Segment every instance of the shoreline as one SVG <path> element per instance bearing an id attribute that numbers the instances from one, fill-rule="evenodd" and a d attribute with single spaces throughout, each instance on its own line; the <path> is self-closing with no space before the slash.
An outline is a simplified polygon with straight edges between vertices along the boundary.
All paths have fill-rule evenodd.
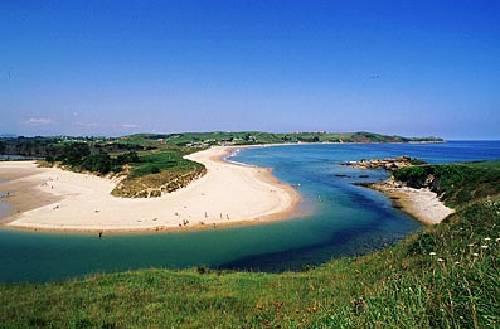
<path id="1" fill-rule="evenodd" d="M 272 173 L 270 169 L 240 165 L 226 161 L 228 157 L 243 146 L 213 147 L 185 157 L 203 164 L 207 167 L 207 174 L 191 182 L 184 188 L 158 198 L 138 199 L 116 198 L 109 193 L 116 183 L 109 179 L 93 175 L 75 173 L 54 168 L 39 168 L 31 161 L 18 161 L 0 162 L 0 176 L 12 179 L 5 183 L 0 183 L 0 189 L 14 191 L 14 195 L 5 200 L 16 210 L 0 222 L 2 227 L 30 231 L 66 232 L 85 233 L 184 232 L 234 226 L 243 226 L 288 219 L 296 215 L 301 198 L 300 194 L 292 187 L 279 181 Z"/>
<path id="2" fill-rule="evenodd" d="M 387 181 L 379 183 L 364 184 L 364 186 L 382 193 L 391 200 L 393 206 L 424 224 L 429 225 L 439 224 L 449 215 L 455 212 L 455 210 L 447 207 L 444 203 L 439 200 L 437 194 L 427 189 L 417 189 L 406 187 L 399 187 Z"/>

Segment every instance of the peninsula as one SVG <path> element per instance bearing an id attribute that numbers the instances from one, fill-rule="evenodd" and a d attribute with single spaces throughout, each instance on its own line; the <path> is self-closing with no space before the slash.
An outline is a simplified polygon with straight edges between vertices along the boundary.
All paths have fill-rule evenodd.
<path id="1" fill-rule="evenodd" d="M 240 222 L 273 220 L 285 218 L 292 212 L 299 199 L 298 193 L 292 188 L 277 181 L 267 169 L 247 167 L 224 162 L 223 158 L 231 152 L 232 147 L 218 146 L 186 156 L 186 159 L 197 162 L 206 168 L 206 174 L 188 185 L 171 193 L 166 193 L 160 198 L 122 198 L 113 196 L 112 192 L 118 182 L 116 178 L 102 177 L 85 173 L 76 173 L 58 168 L 38 168 L 34 161 L 5 161 L 0 163 L 0 175 L 16 172 L 18 177 L 6 187 L 14 191 L 10 201 L 14 206 L 22 204 L 28 187 L 46 195 L 49 203 L 18 214 L 7 225 L 11 227 L 53 230 L 102 231 L 172 230 L 177 229 L 212 227 Z M 18 198 L 16 196 L 16 186 L 23 186 Z M 25 207 L 33 208 L 24 201 Z"/>

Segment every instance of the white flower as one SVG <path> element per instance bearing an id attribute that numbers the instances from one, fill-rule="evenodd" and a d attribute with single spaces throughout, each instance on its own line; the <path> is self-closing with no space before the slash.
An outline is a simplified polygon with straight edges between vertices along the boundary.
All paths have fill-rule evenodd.
<path id="1" fill-rule="evenodd" d="M 496 238 L 495 241 L 498 242 L 500 241 L 500 238 Z"/>
<path id="2" fill-rule="evenodd" d="M 489 247 L 485 245 L 482 245 L 481 247 L 482 249 L 486 249 Z"/>
<path id="3" fill-rule="evenodd" d="M 485 241 L 489 241 L 492 239 L 489 237 L 484 238 Z"/>
<path id="4" fill-rule="evenodd" d="M 436 252 L 429 252 L 429 256 L 435 256 L 436 254 Z"/>
<path id="5" fill-rule="evenodd" d="M 478 253 L 474 253 L 472 254 L 474 257 L 478 257 L 480 255 Z"/>
<path id="6" fill-rule="evenodd" d="M 437 261 L 440 262 L 444 262 L 444 260 L 443 259 L 439 257 L 438 259 L 437 257 Z"/>

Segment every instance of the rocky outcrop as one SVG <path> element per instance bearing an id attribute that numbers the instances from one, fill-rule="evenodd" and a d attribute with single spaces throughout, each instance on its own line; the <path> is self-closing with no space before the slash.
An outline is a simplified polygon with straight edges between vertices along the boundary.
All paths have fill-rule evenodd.
<path id="1" fill-rule="evenodd" d="M 342 164 L 348 166 L 360 169 L 379 169 L 394 170 L 414 165 L 420 165 L 426 163 L 423 161 L 406 156 L 401 156 L 396 158 L 376 159 L 362 159 L 358 161 L 348 161 Z"/>

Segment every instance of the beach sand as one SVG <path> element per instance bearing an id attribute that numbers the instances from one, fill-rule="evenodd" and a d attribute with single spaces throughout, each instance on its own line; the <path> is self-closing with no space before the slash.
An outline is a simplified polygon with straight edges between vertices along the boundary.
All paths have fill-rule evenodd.
<path id="1" fill-rule="evenodd" d="M 3 221 L 10 227 L 44 230 L 89 231 L 158 231 L 180 229 L 200 228 L 248 222 L 254 223 L 288 218 L 293 214 L 300 200 L 299 194 L 290 186 L 280 183 L 268 169 L 236 165 L 222 160 L 237 147 L 214 147 L 186 157 L 207 166 L 207 174 L 191 183 L 186 187 L 158 198 L 139 199 L 117 198 L 110 194 L 117 182 L 110 179 L 88 174 L 79 174 L 57 168 L 38 168 L 33 161 L 10 161 L 0 162 L 0 178 L 8 179 L 8 183 L 0 183 L 0 191 L 11 191 L 11 196 L 6 199 L 14 209 L 13 213 Z"/>
<path id="2" fill-rule="evenodd" d="M 57 201 L 61 198 L 53 194 L 44 191 L 38 188 L 38 179 L 32 177 L 39 173 L 39 169 L 34 166 L 32 162 L 9 162 L 9 166 L 3 160 L 0 164 L 0 192 L 2 196 L 1 202 L 6 206 L 5 211 L 0 218 L 0 224 L 8 223 L 14 217 L 26 211 L 40 207 Z"/>
<path id="3" fill-rule="evenodd" d="M 443 219 L 454 212 L 454 209 L 449 208 L 440 201 L 437 194 L 427 189 L 417 189 L 406 187 L 395 187 L 392 183 L 382 183 L 370 184 L 369 187 L 381 192 L 393 200 L 394 205 L 423 223 L 428 224 L 436 224 L 441 223 Z"/>

